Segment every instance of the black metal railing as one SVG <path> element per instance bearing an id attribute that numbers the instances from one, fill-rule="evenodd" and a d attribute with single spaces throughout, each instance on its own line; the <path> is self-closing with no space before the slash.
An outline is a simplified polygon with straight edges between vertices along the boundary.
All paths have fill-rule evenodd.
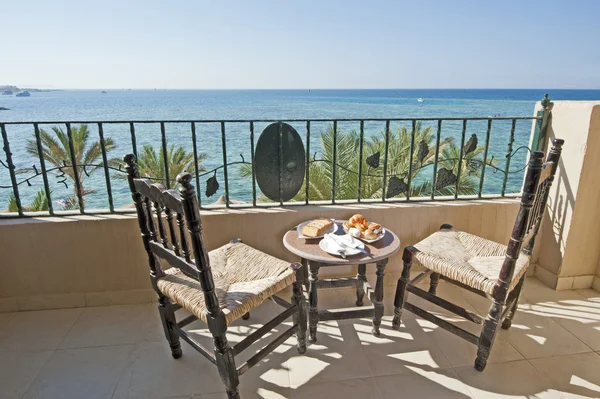
<path id="1" fill-rule="evenodd" d="M 125 181 L 118 176 L 125 173 L 116 159 L 131 151 L 141 162 L 150 163 L 161 175 L 147 176 L 172 189 L 175 184 L 173 169 L 181 167 L 174 154 L 181 145 L 186 160 L 183 164 L 194 173 L 200 207 L 206 208 L 211 197 L 221 190 L 219 179 L 223 181 L 222 207 L 255 207 L 309 204 L 449 200 L 514 197 L 519 195 L 530 136 L 534 135 L 534 146 L 543 146 L 549 113 L 546 102 L 543 112 L 534 117 L 431 118 L 240 120 L 168 120 L 0 122 L 5 160 L 0 162 L 0 211 L 8 206 L 9 210 L 0 213 L 1 217 L 131 212 Z M 271 183 L 279 185 L 279 198 L 266 198 L 257 188 L 255 130 L 264 124 L 278 124 L 280 135 L 278 153 L 273 153 L 280 163 Z M 288 201 L 283 200 L 282 180 L 285 176 L 283 133 L 284 125 L 295 126 L 303 143 L 302 188 Z M 34 184 L 40 176 L 42 188 L 37 191 L 44 200 L 41 207 L 23 204 L 34 196 Z M 148 143 L 155 132 L 159 132 L 159 151 L 153 156 Z M 66 199 L 61 200 L 62 210 L 56 208 L 55 192 L 58 186 Z M 92 179 L 93 187 L 86 189 L 82 183 Z M 47 125 L 56 128 L 53 135 L 44 130 Z M 88 132 L 86 138 L 78 129 L 85 125 Z M 340 145 L 350 146 L 351 151 L 340 152 Z M 518 179 L 508 188 L 511 173 Z M 241 161 L 231 159 L 232 153 L 239 153 Z M 460 192 L 468 178 L 468 191 Z M 94 154 L 82 153 L 85 145 Z M 102 204 L 98 189 L 104 189 Z M 205 191 L 200 188 L 206 176 Z M 90 127 L 98 131 L 95 138 Z M 220 154 L 214 150 L 220 144 Z M 104 171 L 99 177 L 95 170 Z"/>

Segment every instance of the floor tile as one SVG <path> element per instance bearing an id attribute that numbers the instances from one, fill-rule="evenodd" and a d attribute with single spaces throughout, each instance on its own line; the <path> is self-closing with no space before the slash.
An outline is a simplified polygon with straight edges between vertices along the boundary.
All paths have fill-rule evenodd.
<path id="1" fill-rule="evenodd" d="M 135 339 L 135 343 L 152 342 L 166 342 L 165 334 L 163 328 L 158 308 L 158 304 L 154 303 L 146 305 L 142 305 L 145 309 L 145 311 L 141 313 L 139 321 L 140 325 L 139 331 Z M 184 310 L 180 310 L 177 312 L 177 320 L 181 320 L 190 313 Z"/>
<path id="2" fill-rule="evenodd" d="M 532 305 L 532 311 L 551 318 L 586 344 L 595 350 L 600 350 L 600 302 L 596 303 L 587 298 L 582 297 L 579 299 L 573 299 L 557 301 L 538 302 Z"/>
<path id="3" fill-rule="evenodd" d="M 260 388 L 256 390 L 240 389 L 240 394 L 241 398 L 246 399 L 287 399 L 291 397 L 291 392 L 289 388 L 281 388 L 279 387 L 274 390 Z M 225 392 L 219 392 L 217 393 L 199 395 L 193 396 L 192 399 L 227 399 L 227 396 Z"/>
<path id="4" fill-rule="evenodd" d="M 0 356 L 0 398 L 7 399 L 20 399 L 29 387 L 31 383 L 51 356 L 54 351 L 36 351 L 38 352 L 5 353 Z"/>
<path id="5" fill-rule="evenodd" d="M 223 388 L 219 375 L 215 366 L 193 349 L 183 343 L 183 356 L 176 360 L 171 357 L 169 346 L 166 341 L 136 344 L 115 391 L 114 399 L 163 399 L 163 398 L 207 393 L 220 392 Z"/>
<path id="6" fill-rule="evenodd" d="M 525 306 L 521 306 L 519 312 L 517 312 L 509 330 L 500 332 L 526 359 L 530 359 L 555 356 L 578 353 L 589 352 L 593 350 L 559 324 L 546 315 L 541 315 L 530 307 Z"/>
<path id="7" fill-rule="evenodd" d="M 445 330 L 438 328 L 433 332 L 432 337 L 440 348 L 443 354 L 453 367 L 459 367 L 473 365 L 476 357 L 478 347 L 471 343 Z M 502 330 L 499 330 L 488 361 L 490 364 L 524 359 L 523 355 L 507 340 Z M 462 327 L 469 322 L 457 323 L 458 327 Z"/>
<path id="8" fill-rule="evenodd" d="M 10 321 L 14 318 L 17 313 L 0 313 L 0 330 L 1 330 L 7 327 Z"/>
<path id="9" fill-rule="evenodd" d="M 563 397 L 552 387 L 552 382 L 538 371 L 526 360 L 494 364 L 489 364 L 483 372 L 478 372 L 472 366 L 455 369 L 458 376 L 467 387 L 472 397 L 477 399 L 490 398 L 531 398 L 557 399 Z"/>
<path id="10" fill-rule="evenodd" d="M 146 317 L 150 317 L 149 312 L 149 307 L 146 305 L 132 305 L 128 306 L 118 306 L 92 307 L 86 308 L 77 320 L 58 348 L 63 349 L 102 346 L 124 344 L 133 344 L 140 333 L 142 326 L 142 320 Z"/>
<path id="11" fill-rule="evenodd" d="M 383 397 L 374 379 L 372 378 L 365 378 L 363 379 L 355 379 L 340 381 L 334 381 L 322 383 L 309 383 L 292 390 L 290 399 L 303 398 L 318 398 L 339 399 L 355 398 L 368 399 L 382 399 Z"/>
<path id="12" fill-rule="evenodd" d="M 581 354 L 562 356 L 545 359 L 538 359 L 530 361 L 533 366 L 551 380 L 554 386 L 562 392 L 563 396 L 570 398 L 596 398 L 600 397 L 600 356 L 596 353 Z"/>
<path id="13" fill-rule="evenodd" d="M 571 290 L 565 290 L 557 291 L 547 286 L 543 283 L 535 278 L 526 278 L 524 286 L 521 296 L 529 302 L 534 303 L 548 301 L 556 301 L 581 298 L 581 295 L 575 291 Z"/>
<path id="14" fill-rule="evenodd" d="M 382 322 L 380 337 L 374 337 L 371 333 L 371 325 L 369 319 L 354 321 L 352 325 L 361 342 L 365 357 L 374 376 L 393 374 L 411 373 L 411 366 L 421 367 L 428 370 L 449 368 L 450 364 L 444 355 L 442 350 L 433 338 L 431 328 L 422 326 L 422 321 L 411 318 L 404 319 L 398 332 L 391 328 L 391 316 L 385 316 Z"/>
<path id="15" fill-rule="evenodd" d="M 453 369 L 439 370 L 433 370 L 427 369 L 417 366 L 409 366 L 410 374 L 383 376 L 375 378 L 384 399 L 408 398 L 415 399 L 443 398 L 452 399 L 471 398 L 471 394 L 465 385 L 458 377 L 456 373 Z"/>
<path id="16" fill-rule="evenodd" d="M 125 345 L 121 346 L 111 346 L 95 348 L 86 348 L 62 350 L 55 351 L 42 370 L 30 386 L 23 398 L 28 399 L 78 399 L 82 398 L 91 399 L 106 399 L 111 398 L 122 371 L 133 348 L 133 345 Z"/>
<path id="17" fill-rule="evenodd" d="M 10 351 L 20 352 L 25 351 L 48 350 L 52 350 L 56 349 L 67 334 L 83 310 L 79 309 L 48 310 L 40 311 L 22 312 L 16 313 L 3 329 L 0 329 L 0 353 Z"/>
<path id="18" fill-rule="evenodd" d="M 339 324 L 335 322 L 322 322 L 318 325 L 317 342 L 309 345 L 305 355 L 293 354 L 285 364 L 289 371 L 292 388 L 297 388 L 307 384 L 329 381 L 338 381 L 357 378 L 371 377 L 372 373 L 365 361 L 365 355 L 357 334 L 352 325 L 348 324 Z"/>

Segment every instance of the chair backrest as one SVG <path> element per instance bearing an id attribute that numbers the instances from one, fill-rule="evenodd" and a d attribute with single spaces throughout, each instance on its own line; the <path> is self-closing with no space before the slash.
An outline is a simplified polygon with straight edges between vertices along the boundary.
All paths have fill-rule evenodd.
<path id="1" fill-rule="evenodd" d="M 172 189 L 168 190 L 160 183 L 152 183 L 151 179 L 141 178 L 135 156 L 127 153 L 123 158 L 126 168 L 129 185 L 136 210 L 144 247 L 147 253 L 153 285 L 156 290 L 156 280 L 165 275 L 157 258 L 162 259 L 171 266 L 177 268 L 186 275 L 199 281 L 204 294 L 207 310 L 211 316 L 216 317 L 220 311 L 208 255 L 202 239 L 202 226 L 194 188 L 191 183 L 192 175 L 186 172 L 179 174 L 176 179 L 180 186 L 178 191 Z M 191 252 L 188 240 L 187 234 L 191 243 Z"/>
<path id="2" fill-rule="evenodd" d="M 552 146 L 544 163 L 544 152 L 536 151 L 531 154 L 523 186 L 520 209 L 513 228 L 506 255 L 495 290 L 500 295 L 506 295 L 515 270 L 516 261 L 521 252 L 522 244 L 526 243 L 523 252 L 527 255 L 531 255 L 540 226 L 542 222 L 552 183 L 557 170 L 564 140 L 560 139 L 552 139 Z"/>

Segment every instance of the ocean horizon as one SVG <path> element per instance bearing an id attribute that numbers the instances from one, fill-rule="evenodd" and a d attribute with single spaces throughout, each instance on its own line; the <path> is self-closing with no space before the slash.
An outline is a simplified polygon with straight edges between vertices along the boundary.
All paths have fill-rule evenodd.
<path id="1" fill-rule="evenodd" d="M 78 89 L 33 93 L 28 97 L 0 96 L 0 106 L 10 110 L 0 112 L 0 122 L 173 120 L 219 120 L 362 119 L 413 118 L 532 117 L 535 103 L 548 93 L 551 100 L 600 100 L 600 90 L 562 89 L 279 89 L 211 89 L 206 90 L 180 89 Z M 207 170 L 222 165 L 220 123 L 197 124 L 197 150 L 208 154 L 203 164 Z M 32 125 L 10 125 L 6 127 L 15 166 L 21 171 L 39 164 L 39 160 L 30 156 L 26 150 L 27 140 L 34 138 Z M 247 123 L 226 123 L 227 162 L 250 159 L 249 127 Z M 87 177 L 86 186 L 96 191 L 86 196 L 86 209 L 108 208 L 104 173 L 100 168 Z M 104 125 L 104 137 L 111 137 L 116 143 L 116 148 L 108 154 L 109 158 L 119 158 L 132 150 L 128 123 Z M 504 162 L 511 126 L 509 121 L 494 121 L 491 133 L 489 156 Z M 230 199 L 251 202 L 251 180 L 241 177 L 233 168 L 229 173 Z M 192 150 L 190 125 L 166 123 L 166 133 L 169 144 L 181 145 L 188 151 Z M 136 129 L 138 152 L 144 144 L 159 149 L 161 142 L 160 125 L 138 125 Z M 111 177 L 116 208 L 130 203 L 129 193 L 124 181 Z M 532 125 L 531 120 L 517 121 L 514 148 L 528 145 Z M 452 138 L 459 145 L 462 121 L 449 121 L 443 123 L 442 138 Z M 328 126 L 328 122 L 316 122 L 311 125 L 311 153 L 320 151 L 320 135 Z M 31 181 L 31 187 L 26 184 L 19 185 L 23 202 L 27 203 L 43 185 L 41 176 Z M 53 200 L 59 200 L 72 195 L 72 187 L 65 188 L 54 175 L 50 180 Z M 473 121 L 468 124 L 466 136 L 477 135 L 480 145 L 484 143 L 487 121 Z M 484 193 L 496 192 L 503 178 L 489 169 L 486 173 Z M 522 179 L 522 171 L 509 175 L 507 192 L 519 192 Z M 366 138 L 382 133 L 385 122 L 365 122 Z M 5 208 L 13 189 L 0 187 L 0 209 Z M 7 169 L 0 166 L 0 186 L 10 186 L 10 177 Z M 339 122 L 339 131 L 358 130 L 358 122 Z M 305 141 L 306 124 L 300 122 L 291 124 Z M 220 190 L 205 203 L 214 201 L 223 194 L 223 176 L 219 171 Z M 411 121 L 391 123 L 391 130 L 406 127 L 410 130 Z M 525 150 L 511 160 L 515 166 L 525 162 Z M 255 123 L 256 141 L 268 123 Z M 98 140 L 98 128 L 89 125 L 93 141 Z M 436 121 L 425 121 L 423 128 L 436 125 Z M 203 180 L 198 190 L 202 193 L 205 189 Z M 28 175 L 21 172 L 18 181 Z M 51 124 L 39 128 L 50 129 Z"/>

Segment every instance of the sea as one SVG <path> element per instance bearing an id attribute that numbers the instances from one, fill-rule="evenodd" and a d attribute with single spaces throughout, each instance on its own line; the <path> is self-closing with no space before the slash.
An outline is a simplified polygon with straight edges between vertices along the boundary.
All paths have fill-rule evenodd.
<path id="1" fill-rule="evenodd" d="M 75 127 L 78 121 L 106 121 L 249 120 L 332 119 L 518 117 L 533 117 L 535 103 L 548 93 L 551 100 L 600 100 L 600 90 L 463 89 L 315 90 L 108 90 L 68 90 L 44 92 L 32 92 L 30 97 L 0 95 L 0 106 L 10 110 L 0 111 L 0 122 L 44 122 L 39 129 L 49 130 L 53 127 L 65 127 L 52 121 L 71 121 Z M 212 203 L 224 194 L 223 155 L 220 122 L 196 123 L 197 150 L 206 154 L 201 166 L 206 170 L 218 169 L 199 178 L 202 204 Z M 42 176 L 33 177 L 40 168 L 40 160 L 28 154 L 26 145 L 35 137 L 33 125 L 8 125 L 6 129 L 23 204 L 27 205 L 43 186 Z M 250 127 L 248 122 L 226 122 L 225 127 L 230 199 L 247 202 L 252 201 L 252 181 L 239 173 L 239 163 L 250 161 Z M 499 193 L 502 186 L 512 121 L 498 121 L 492 123 L 488 156 L 497 168 L 486 167 L 483 192 L 487 194 Z M 520 192 L 528 144 L 532 128 L 532 120 L 520 120 L 516 123 L 513 150 L 521 148 L 510 160 L 506 193 Z M 104 169 L 91 167 L 81 172 L 85 189 L 91 192 L 85 196 L 86 209 L 108 209 L 108 199 Z M 117 145 L 107 156 L 117 159 L 133 151 L 129 122 L 103 125 L 104 138 L 112 138 Z M 143 146 L 152 145 L 158 152 L 161 147 L 161 129 L 158 123 L 135 123 L 137 152 L 142 152 Z M 73 183 L 57 169 L 50 173 L 49 182 L 54 207 L 58 209 L 65 199 L 73 195 Z M 182 145 L 186 151 L 192 151 L 191 123 L 169 123 L 164 124 L 168 145 Z M 131 201 L 127 186 L 119 171 L 110 171 L 109 176 L 116 209 L 128 205 Z M 312 122 L 310 136 L 311 159 L 322 159 L 320 135 L 332 122 Z M 6 165 L 0 165 L 0 209 L 5 209 L 12 191 L 11 180 Z M 463 121 L 443 121 L 441 133 L 442 139 L 449 137 L 459 146 Z M 479 146 L 485 143 L 487 121 L 468 121 L 466 139 L 476 134 Z M 367 121 L 364 126 L 366 139 L 379 135 L 385 130 L 385 121 Z M 213 176 L 219 181 L 219 189 L 210 197 L 206 197 L 206 180 Z M 359 122 L 338 122 L 338 131 L 345 132 L 359 129 Z M 300 135 L 306 147 L 306 122 L 290 122 Z M 257 121 L 254 125 L 255 143 L 269 123 Z M 91 135 L 89 145 L 98 139 L 98 125 L 93 123 L 88 125 Z M 411 128 L 411 121 L 391 122 L 390 129 Z M 422 128 L 432 127 L 436 131 L 437 121 L 422 121 Z M 434 171 L 425 169 L 419 178 L 424 179 Z"/>

